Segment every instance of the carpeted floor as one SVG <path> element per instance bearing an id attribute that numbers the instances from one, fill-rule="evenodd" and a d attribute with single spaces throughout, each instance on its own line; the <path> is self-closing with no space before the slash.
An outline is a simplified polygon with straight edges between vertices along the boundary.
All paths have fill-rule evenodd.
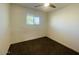
<path id="1" fill-rule="evenodd" d="M 46 37 L 42 37 L 44 38 L 40 38 L 33 40 L 27 41 L 14 44 L 11 45 L 9 49 L 9 53 L 8 51 L 7 55 L 79 55 L 79 53 L 76 52 L 62 45 L 61 44 L 54 41 Z"/>

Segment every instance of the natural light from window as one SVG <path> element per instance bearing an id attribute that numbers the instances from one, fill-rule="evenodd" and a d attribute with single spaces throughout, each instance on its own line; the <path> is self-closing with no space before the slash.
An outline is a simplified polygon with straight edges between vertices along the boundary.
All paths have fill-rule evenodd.
<path id="1" fill-rule="evenodd" d="M 38 16 L 28 15 L 26 17 L 26 23 L 30 25 L 39 25 L 40 24 L 40 20 Z"/>

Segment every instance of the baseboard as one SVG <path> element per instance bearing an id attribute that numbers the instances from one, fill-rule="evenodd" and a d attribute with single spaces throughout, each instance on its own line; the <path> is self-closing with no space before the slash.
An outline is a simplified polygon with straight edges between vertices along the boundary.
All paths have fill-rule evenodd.
<path id="1" fill-rule="evenodd" d="M 33 39 L 27 40 L 28 41 L 34 40 L 42 38 L 46 38 L 45 37 L 50 39 L 66 47 L 71 50 L 72 50 L 77 53 L 79 53 L 79 52 L 78 52 L 71 48 L 63 44 L 62 43 L 51 38 L 46 36 L 42 36 L 44 37 L 38 37 Z M 23 41 L 21 42 L 13 43 L 15 44 L 24 42 L 26 41 Z M 11 45 L 13 45 L 12 43 Z"/>
<path id="2" fill-rule="evenodd" d="M 26 49 L 29 48 L 31 46 L 33 47 L 33 44 L 30 45 L 27 44 L 29 42 L 29 43 L 32 43 L 32 42 L 37 44 L 34 44 L 34 45 L 38 45 L 37 47 L 40 46 L 38 45 L 39 44 L 41 45 L 42 44 L 42 45 L 46 45 L 46 46 L 41 47 L 42 49 L 43 47 L 47 47 L 45 49 L 50 47 L 53 47 L 54 46 L 54 48 L 53 48 L 52 51 L 51 51 L 51 49 L 49 49 L 50 52 L 54 53 L 54 52 L 51 52 L 56 50 L 57 51 L 59 50 L 59 52 L 61 52 L 60 54 L 62 53 L 63 50 L 63 53 L 68 53 L 69 52 L 70 54 L 67 54 L 67 55 L 73 55 L 73 53 L 72 52 L 76 53 L 74 55 L 79 55 L 79 53 L 76 52 L 76 51 L 73 50 L 74 49 L 69 48 L 66 46 L 50 38 L 45 36 L 45 37 L 41 37 L 36 39 L 33 39 L 28 41 L 24 41 L 16 44 L 14 44 L 12 46 L 15 46 L 15 48 L 10 47 L 11 48 L 10 50 L 8 51 L 7 55 L 9 55 L 12 54 L 12 52 L 11 49 L 13 49 L 16 50 L 15 53 L 14 53 L 14 51 L 13 51 L 13 54 L 17 54 L 18 52 L 16 53 L 16 51 L 19 51 L 21 54 L 22 52 L 20 52 L 20 51 L 23 51 L 24 50 L 24 52 L 23 53 L 25 53 L 25 51 L 30 51 Z M 22 50 L 17 50 L 19 48 L 19 49 L 22 48 L 22 46 L 25 47 Z M 43 44 L 44 42 L 47 42 L 47 43 Z M 50 45 L 48 45 L 48 42 Z M 53 43 L 53 45 L 50 44 Z M 31 47 L 30 49 L 32 49 Z M 53 50 L 53 49 L 55 49 L 55 50 Z M 56 50 L 57 48 L 58 50 Z M 30 50 L 31 52 L 32 50 Z M 42 41 L 42 40 L 44 40 Z M 56 47 L 56 49 L 55 48 Z M 15 49 L 15 48 L 17 48 Z M 62 50 L 62 49 L 64 49 Z M 21 47 L 20 47 L 21 46 Z M 35 47 L 34 47 L 35 48 Z M 59 49 L 58 49 L 59 48 Z M 43 49 L 44 50 L 44 49 Z M 35 50 L 34 50 L 35 51 Z M 36 50 L 37 51 L 37 50 Z M 38 50 L 39 51 L 39 50 Z M 28 52 L 27 52 L 28 53 Z M 56 53 L 56 52 L 55 52 Z M 72 54 L 71 54 L 72 53 Z"/>
<path id="3" fill-rule="evenodd" d="M 69 47 L 64 44 L 63 44 L 60 42 L 56 40 L 51 38 L 52 37 L 44 36 L 39 36 L 41 37 L 37 37 L 32 39 L 25 40 L 28 41 L 39 39 L 45 37 L 46 37 L 62 45 L 78 53 L 79 53 L 79 52 L 78 52 L 75 50 Z M 20 42 L 19 42 L 11 44 L 11 45 L 24 42 L 26 41 L 22 41 Z"/>
<path id="4" fill-rule="evenodd" d="M 12 44 L 10 45 L 15 44 L 27 41 L 33 40 L 45 37 L 47 36 L 40 36 L 38 37 L 28 38 L 27 40 L 19 41 L 21 42 L 11 43 Z"/>
<path id="5" fill-rule="evenodd" d="M 48 38 L 64 46 L 76 52 L 77 53 L 79 53 L 78 51 L 74 50 L 74 49 L 67 46 L 68 45 L 63 44 L 60 42 L 56 40 L 52 39 L 52 38 L 47 36 Z"/>

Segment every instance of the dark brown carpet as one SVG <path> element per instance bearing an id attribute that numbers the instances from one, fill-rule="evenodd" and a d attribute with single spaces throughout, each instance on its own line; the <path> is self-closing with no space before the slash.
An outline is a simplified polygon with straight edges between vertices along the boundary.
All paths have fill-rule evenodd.
<path id="1" fill-rule="evenodd" d="M 6 54 L 11 55 L 78 55 L 79 53 L 76 52 L 58 43 L 46 37 L 42 37 L 44 38 L 41 38 L 33 40 L 22 42 L 16 44 L 12 44 L 9 49 L 9 52 Z"/>

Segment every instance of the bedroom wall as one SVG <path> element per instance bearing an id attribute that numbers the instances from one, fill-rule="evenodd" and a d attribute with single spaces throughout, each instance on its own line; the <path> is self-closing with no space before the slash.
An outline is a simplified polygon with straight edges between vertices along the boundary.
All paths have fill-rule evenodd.
<path id="1" fill-rule="evenodd" d="M 10 14 L 9 12 L 10 10 L 9 4 L 4 3 L 6 4 L 2 3 L 0 3 L 0 53 L 1 55 L 6 54 L 10 45 L 10 21 L 9 23 L 10 19 L 9 20 L 10 16 L 9 18 Z"/>
<path id="2" fill-rule="evenodd" d="M 53 12 L 49 13 L 49 20 L 48 25 L 49 23 L 48 28 L 48 37 L 66 46 L 78 52 L 79 52 L 79 4 L 71 4 L 71 5 L 66 7 Z"/>
<path id="3" fill-rule="evenodd" d="M 11 33 L 12 40 L 11 43 L 14 44 L 12 43 L 16 43 L 29 40 L 37 38 L 46 36 L 46 22 L 47 24 L 46 20 L 47 22 L 46 13 L 32 9 L 28 8 L 26 8 L 16 5 L 12 4 L 11 7 L 11 31 L 12 35 Z M 40 24 L 38 25 L 27 25 L 26 22 L 26 16 L 29 12 L 30 13 L 32 14 L 40 17 Z"/>

